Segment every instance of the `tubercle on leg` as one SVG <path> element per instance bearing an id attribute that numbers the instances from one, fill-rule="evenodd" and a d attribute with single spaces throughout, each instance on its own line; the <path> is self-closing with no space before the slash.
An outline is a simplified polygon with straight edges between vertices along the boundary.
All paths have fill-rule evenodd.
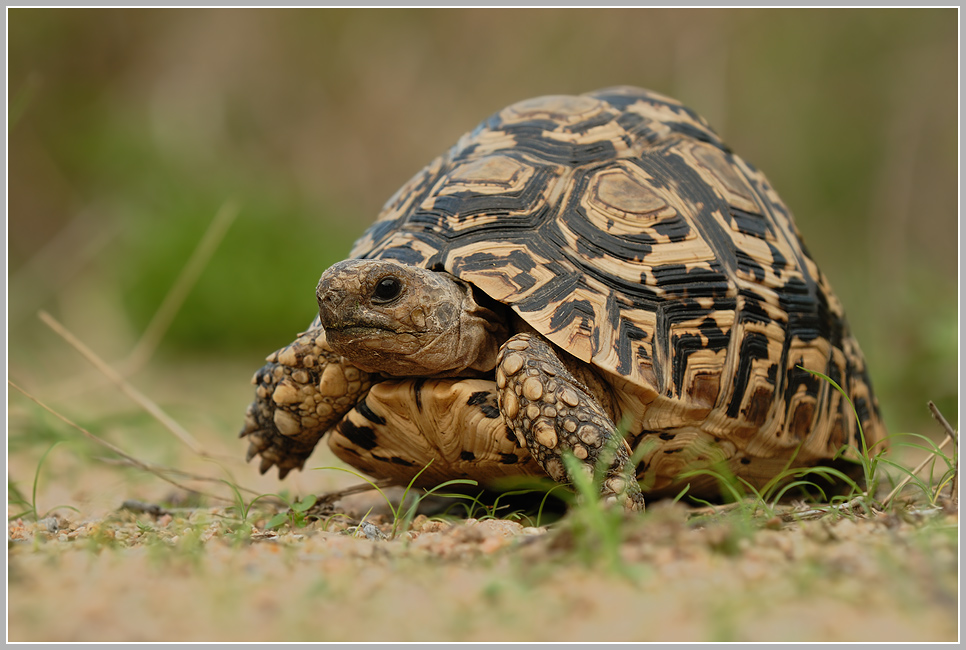
<path id="1" fill-rule="evenodd" d="M 501 409 L 510 427 L 539 463 L 555 481 L 566 482 L 568 478 L 562 455 L 569 450 L 591 473 L 598 464 L 606 464 L 601 494 L 606 501 L 616 500 L 629 510 L 642 510 L 644 503 L 640 488 L 628 467 L 630 450 L 625 440 L 617 438 L 616 427 L 600 403 L 566 368 L 549 345 L 534 334 L 518 334 L 505 343 L 498 359 L 496 376 Z"/>
<path id="2" fill-rule="evenodd" d="M 344 362 L 342 357 L 329 349 L 322 328 L 316 328 L 303 333 L 294 342 L 267 356 L 266 365 L 254 374 L 255 399 L 248 408 L 240 437 L 248 437 L 250 444 L 246 459 L 261 456 L 259 471 L 264 473 L 273 466 L 278 467 L 280 479 L 293 469 L 301 469 L 321 437 L 350 410 L 369 389 L 372 383 L 372 375 Z"/>

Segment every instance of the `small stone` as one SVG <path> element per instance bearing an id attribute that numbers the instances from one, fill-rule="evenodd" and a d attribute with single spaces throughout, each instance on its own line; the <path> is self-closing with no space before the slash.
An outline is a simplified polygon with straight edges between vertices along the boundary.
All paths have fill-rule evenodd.
<path id="1" fill-rule="evenodd" d="M 540 416 L 541 412 L 540 409 L 537 405 L 529 404 L 525 412 L 526 416 L 531 420 L 533 420 Z"/>

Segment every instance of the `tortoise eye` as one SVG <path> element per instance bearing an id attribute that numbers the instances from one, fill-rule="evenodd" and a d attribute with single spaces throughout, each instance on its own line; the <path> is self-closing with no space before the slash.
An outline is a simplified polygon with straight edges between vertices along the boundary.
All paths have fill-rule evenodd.
<path id="1" fill-rule="evenodd" d="M 372 295 L 372 302 L 379 304 L 386 304 L 398 298 L 402 290 L 402 284 L 400 280 L 391 276 L 383 278 L 377 283 Z"/>

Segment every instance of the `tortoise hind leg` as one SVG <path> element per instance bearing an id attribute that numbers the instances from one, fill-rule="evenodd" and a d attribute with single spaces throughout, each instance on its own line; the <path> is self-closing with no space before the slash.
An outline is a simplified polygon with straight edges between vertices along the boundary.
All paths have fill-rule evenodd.
<path id="1" fill-rule="evenodd" d="M 249 461 L 256 456 L 261 456 L 260 472 L 264 473 L 273 466 L 278 467 L 279 478 L 283 478 L 293 469 L 301 469 L 321 437 L 353 407 L 371 386 L 370 374 L 344 362 L 340 356 L 328 349 L 322 328 L 315 328 L 301 334 L 296 341 L 268 356 L 266 365 L 257 372 L 251 382 L 256 385 L 255 400 L 248 408 L 240 437 L 247 437 L 250 443 L 247 455 Z"/>
<path id="2" fill-rule="evenodd" d="M 568 451 L 581 461 L 589 472 L 600 466 L 604 474 L 600 495 L 607 501 L 617 501 L 629 510 L 644 510 L 644 500 L 640 487 L 629 466 L 630 449 L 626 442 L 620 438 L 615 425 L 600 402 L 567 369 L 550 346 L 535 335 L 518 334 L 504 343 L 498 358 L 496 374 L 500 407 L 509 426 L 538 462 L 554 480 L 564 482 L 568 479 L 562 456 Z"/>

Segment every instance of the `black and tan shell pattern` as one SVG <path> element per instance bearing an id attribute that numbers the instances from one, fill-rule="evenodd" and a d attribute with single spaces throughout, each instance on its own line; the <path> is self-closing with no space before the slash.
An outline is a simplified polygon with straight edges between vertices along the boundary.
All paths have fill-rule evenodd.
<path id="1" fill-rule="evenodd" d="M 763 174 L 730 150 L 703 119 L 671 98 L 636 88 L 618 87 L 576 96 L 544 97 L 515 104 L 490 117 L 401 188 L 353 249 L 351 257 L 393 259 L 408 264 L 448 271 L 511 307 L 534 328 L 567 353 L 602 370 L 620 391 L 629 392 L 645 408 L 635 443 L 650 432 L 696 428 L 718 440 L 731 440 L 744 452 L 768 457 L 770 448 L 803 444 L 802 457 L 827 457 L 845 443 L 856 444 L 853 410 L 834 388 L 799 367 L 829 375 L 850 396 L 870 442 L 884 435 L 861 353 L 847 326 L 839 300 L 803 245 L 791 215 Z"/>

